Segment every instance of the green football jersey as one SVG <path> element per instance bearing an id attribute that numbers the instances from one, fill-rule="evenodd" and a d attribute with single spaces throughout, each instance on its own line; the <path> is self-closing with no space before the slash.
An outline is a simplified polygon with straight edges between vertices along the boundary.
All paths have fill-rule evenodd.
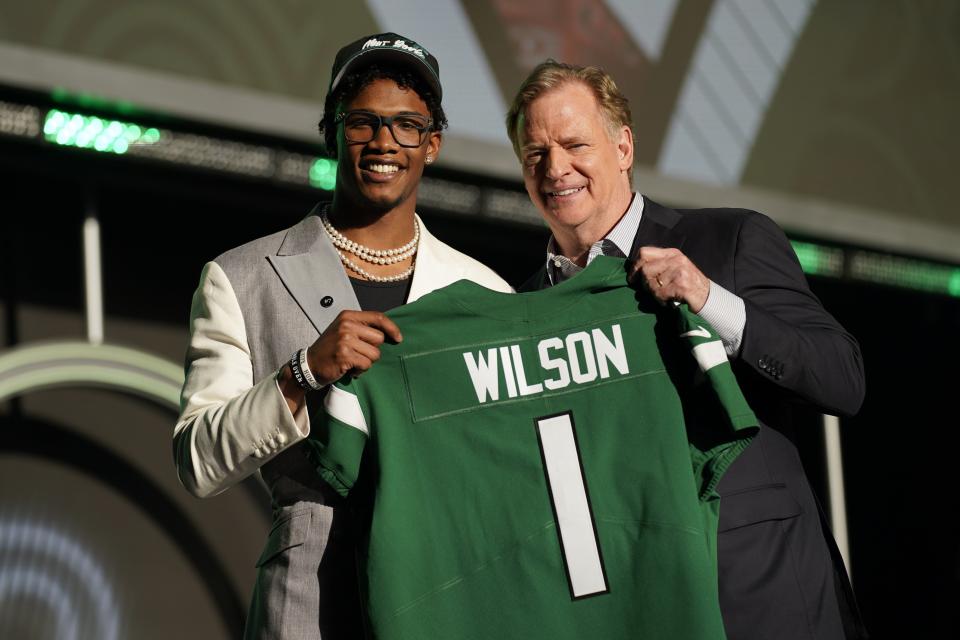
<path id="1" fill-rule="evenodd" d="M 540 639 L 631 638 L 710 640 L 725 638 L 718 601 L 715 543 L 719 502 L 715 487 L 726 468 L 748 444 L 757 424 L 735 381 L 723 347 L 713 330 L 684 306 L 647 308 L 626 282 L 623 260 L 599 257 L 579 275 L 545 291 L 504 295 L 463 280 L 389 313 L 405 337 L 399 345 L 383 345 L 381 361 L 361 376 L 332 385 L 325 399 L 326 414 L 314 415 L 309 450 L 321 476 L 352 503 L 360 523 L 361 581 L 373 634 L 381 639 Z"/>

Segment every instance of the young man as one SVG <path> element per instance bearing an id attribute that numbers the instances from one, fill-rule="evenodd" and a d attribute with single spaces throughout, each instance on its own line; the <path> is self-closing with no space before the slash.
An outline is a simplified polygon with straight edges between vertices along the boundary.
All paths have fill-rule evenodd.
<path id="1" fill-rule="evenodd" d="M 431 236 L 415 212 L 417 189 L 425 166 L 437 159 L 447 118 L 442 110 L 438 63 L 422 46 L 393 32 L 365 37 L 342 48 L 336 57 L 320 129 L 338 160 L 337 183 L 330 206 L 318 206 L 296 226 L 230 250 L 205 266 L 193 302 L 182 411 L 174 433 L 174 450 L 180 481 L 198 497 L 214 496 L 258 470 L 270 489 L 274 507 L 274 525 L 259 562 L 258 580 L 247 622 L 246 638 L 354 638 L 360 633 L 352 543 L 345 509 L 337 509 L 338 499 L 315 474 L 299 445 L 310 432 L 310 407 L 321 400 L 327 386 L 347 373 L 357 375 L 375 365 L 382 342 L 403 340 L 397 328 L 382 312 L 463 278 L 503 292 L 511 288 L 492 271 Z"/>
<path id="2" fill-rule="evenodd" d="M 845 637 L 865 637 L 841 561 L 805 477 L 796 449 L 789 439 L 793 426 L 789 403 L 801 400 L 832 414 L 849 415 L 857 412 L 864 395 L 863 363 L 857 342 L 827 313 L 809 289 L 784 233 L 768 218 L 753 211 L 726 209 L 670 210 L 632 190 L 633 143 L 629 103 L 604 71 L 548 61 L 535 69 L 520 88 L 507 117 L 507 131 L 521 163 L 527 192 L 553 232 L 545 265 L 523 288 L 534 289 L 551 286 L 580 272 L 597 254 L 627 257 L 633 281 L 664 303 L 680 299 L 717 329 L 747 400 L 765 427 L 720 481 L 721 507 L 718 546 L 720 601 L 727 634 L 731 640 L 837 639 Z"/>

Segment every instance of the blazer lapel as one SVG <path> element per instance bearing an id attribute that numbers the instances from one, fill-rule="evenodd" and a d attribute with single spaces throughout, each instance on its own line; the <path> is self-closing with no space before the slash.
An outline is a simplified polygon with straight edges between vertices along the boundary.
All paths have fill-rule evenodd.
<path id="1" fill-rule="evenodd" d="M 416 220 L 420 226 L 421 235 L 416 257 L 416 266 L 407 300 L 408 304 L 431 292 L 467 277 L 462 268 L 456 261 L 449 258 L 444 259 L 443 253 L 450 250 L 431 234 L 417 215 Z"/>
<path id="2" fill-rule="evenodd" d="M 644 196 L 644 208 L 639 227 L 630 253 L 631 257 L 635 259 L 641 247 L 648 246 L 655 246 L 665 248 L 682 248 L 686 236 L 676 228 L 682 217 L 674 210 L 661 205 Z"/>
<path id="3" fill-rule="evenodd" d="M 330 243 L 325 241 L 323 229 L 316 208 L 300 223 L 289 230 L 276 255 L 267 258 L 291 296 L 320 334 L 327 327 L 341 309 L 359 309 L 359 303 L 335 251 Z"/>

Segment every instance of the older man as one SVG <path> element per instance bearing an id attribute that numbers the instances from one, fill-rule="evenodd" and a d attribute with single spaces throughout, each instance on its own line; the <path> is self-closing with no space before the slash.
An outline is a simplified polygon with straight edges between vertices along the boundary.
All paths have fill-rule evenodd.
<path id="1" fill-rule="evenodd" d="M 575 275 L 599 254 L 627 257 L 631 279 L 662 302 L 682 300 L 713 325 L 721 336 L 747 399 L 765 426 L 754 442 L 731 467 L 718 487 L 722 496 L 718 545 L 720 603 L 730 639 L 800 640 L 865 637 L 842 564 L 790 439 L 793 428 L 789 403 L 800 400 L 828 413 L 848 415 L 858 411 L 864 395 L 863 369 L 858 343 L 827 313 L 810 290 L 783 231 L 764 215 L 742 209 L 670 210 L 635 192 L 632 185 L 633 143 L 629 103 L 603 70 L 548 61 L 537 67 L 522 85 L 507 116 L 507 131 L 521 163 L 526 190 L 552 231 L 544 267 L 522 288 L 546 288 Z"/>

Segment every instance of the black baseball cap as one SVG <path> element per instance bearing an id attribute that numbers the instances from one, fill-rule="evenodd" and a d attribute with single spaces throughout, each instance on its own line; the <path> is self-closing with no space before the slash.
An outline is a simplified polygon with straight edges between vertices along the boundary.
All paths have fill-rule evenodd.
<path id="1" fill-rule="evenodd" d="M 364 37 L 341 48 L 334 61 L 328 93 L 332 93 L 345 75 L 363 66 L 379 61 L 385 61 L 404 66 L 421 76 L 435 93 L 438 99 L 442 99 L 442 89 L 439 78 L 439 66 L 435 57 L 419 44 L 411 39 L 391 32 Z"/>

